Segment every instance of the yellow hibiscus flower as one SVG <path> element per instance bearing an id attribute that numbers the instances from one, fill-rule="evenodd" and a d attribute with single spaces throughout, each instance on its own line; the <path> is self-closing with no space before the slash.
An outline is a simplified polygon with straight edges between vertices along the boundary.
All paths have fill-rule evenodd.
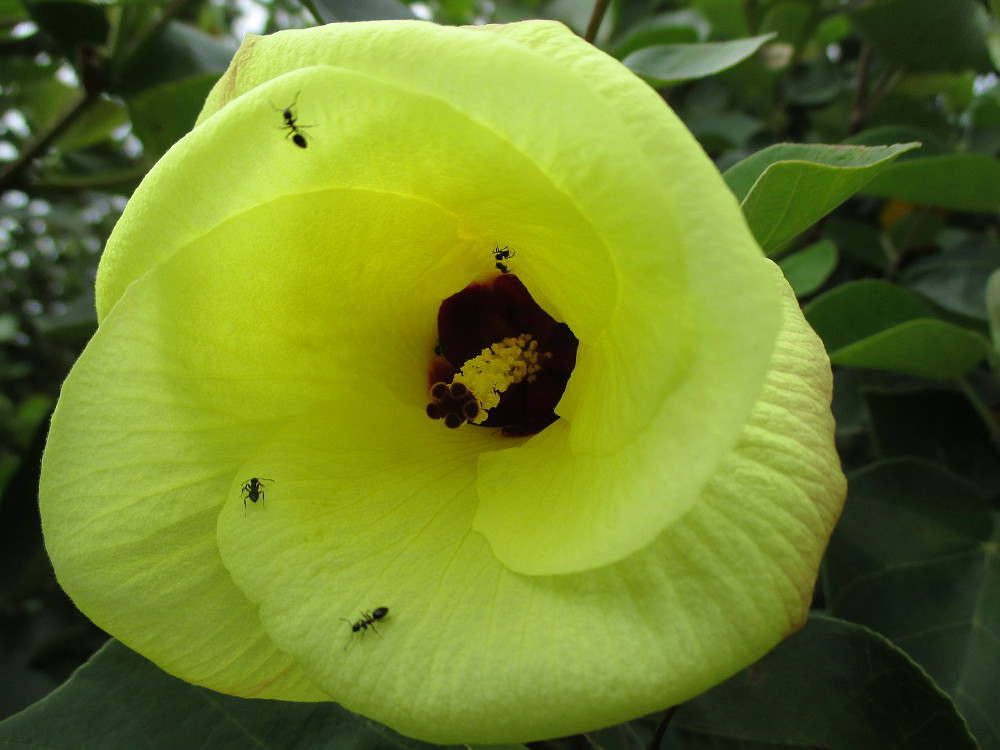
<path id="1" fill-rule="evenodd" d="M 97 624 L 175 676 L 233 695 L 301 701 L 333 700 L 416 738 L 439 742 L 521 742 L 606 726 L 685 700 L 753 662 L 804 622 L 821 554 L 843 501 L 844 482 L 832 443 L 829 362 L 776 268 L 763 258 L 716 169 L 660 97 L 618 63 L 553 22 L 452 29 L 415 21 L 343 24 L 248 38 L 213 91 L 195 129 L 164 156 L 135 193 L 105 250 L 96 284 L 100 327 L 66 382 L 53 420 L 42 468 L 41 507 L 47 546 L 62 586 Z"/>

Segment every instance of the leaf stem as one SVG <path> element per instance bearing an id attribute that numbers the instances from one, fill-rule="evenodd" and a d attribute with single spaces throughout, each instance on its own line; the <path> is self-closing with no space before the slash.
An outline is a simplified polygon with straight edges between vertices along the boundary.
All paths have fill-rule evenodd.
<path id="1" fill-rule="evenodd" d="M 860 131 L 867 116 L 867 108 L 865 104 L 869 82 L 872 57 L 873 52 L 870 44 L 864 44 L 861 48 L 858 61 L 854 98 L 849 118 L 848 135 L 854 135 Z"/>
<path id="2" fill-rule="evenodd" d="M 596 0 L 594 6 L 588 25 L 584 34 L 583 39 L 589 43 L 593 44 L 595 38 L 606 11 L 610 3 L 610 0 Z"/>
<path id="3" fill-rule="evenodd" d="M 756 0 L 741 0 L 741 5 L 743 10 L 745 23 L 748 35 L 753 37 L 756 33 L 756 29 L 757 25 L 755 20 L 756 12 Z"/>
<path id="4" fill-rule="evenodd" d="M 993 446 L 1000 451 L 1000 422 L 980 396 L 965 377 L 960 377 L 955 380 L 973 408 L 980 417 L 986 428 Z"/>
<path id="5" fill-rule="evenodd" d="M 321 25 L 329 22 L 326 18 L 325 20 L 318 10 L 313 0 L 301 0 L 301 5 L 305 7 L 308 12 L 313 16 L 317 24 Z"/>
<path id="6" fill-rule="evenodd" d="M 647 746 L 646 750 L 659 750 L 660 745 L 670 723 L 679 706 L 675 705 L 665 710 Z"/>

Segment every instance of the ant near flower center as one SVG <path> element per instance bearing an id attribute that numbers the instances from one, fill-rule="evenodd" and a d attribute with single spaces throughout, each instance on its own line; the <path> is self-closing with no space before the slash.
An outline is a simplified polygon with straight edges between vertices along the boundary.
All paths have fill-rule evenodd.
<path id="1" fill-rule="evenodd" d="M 496 268 L 504 274 L 509 273 L 509 268 L 503 261 L 509 260 L 517 254 L 513 251 L 509 250 L 509 246 L 504 246 L 502 249 L 497 242 L 492 252 L 494 259 L 496 262 Z"/>

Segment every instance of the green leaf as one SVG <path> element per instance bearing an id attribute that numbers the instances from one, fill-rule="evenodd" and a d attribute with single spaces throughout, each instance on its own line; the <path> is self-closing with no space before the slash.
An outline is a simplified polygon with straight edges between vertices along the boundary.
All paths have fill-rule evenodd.
<path id="1" fill-rule="evenodd" d="M 881 54 L 913 71 L 963 71 L 967 69 L 987 71 L 991 68 L 987 49 L 988 15 L 979 2 L 971 0 L 884 0 L 860 6 L 852 15 L 852 21 L 859 34 Z"/>
<path id="2" fill-rule="evenodd" d="M 991 272 L 1000 267 L 1000 242 L 988 236 L 976 234 L 949 250 L 918 259 L 901 274 L 900 280 L 906 287 L 916 290 L 942 308 L 956 314 L 983 321 L 987 320 L 986 297 L 986 281 Z"/>
<path id="3" fill-rule="evenodd" d="M 851 145 L 871 146 L 888 145 L 897 143 L 920 142 L 920 150 L 907 153 L 901 156 L 899 162 L 915 158 L 925 158 L 931 156 L 945 155 L 954 153 L 954 149 L 929 130 L 904 123 L 890 125 L 883 125 L 863 130 L 842 142 Z"/>
<path id="4" fill-rule="evenodd" d="M 866 409 L 870 417 L 872 434 L 880 455 L 886 457 L 920 457 L 940 463 L 952 471 L 973 481 L 986 496 L 1000 496 L 1000 463 L 997 459 L 997 450 L 980 416 L 961 392 L 937 388 L 901 392 L 867 389 L 863 393 Z"/>
<path id="5" fill-rule="evenodd" d="M 17 22 L 25 19 L 25 11 L 24 4 L 18 0 L 0 0 L 0 19 L 12 26 Z"/>
<path id="6" fill-rule="evenodd" d="M 818 56 L 796 67 L 786 76 L 784 88 L 787 100 L 792 103 L 812 107 L 829 102 L 839 95 L 844 88 L 842 71 L 824 56 Z M 898 140 L 894 143 L 902 142 Z"/>
<path id="7" fill-rule="evenodd" d="M 80 149 L 95 145 L 110 138 L 115 130 L 127 122 L 125 110 L 118 101 L 107 99 L 98 99 L 90 105 L 86 112 L 67 129 L 66 133 L 59 138 L 57 142 L 59 149 L 65 151 Z"/>
<path id="8" fill-rule="evenodd" d="M 719 151 L 735 147 L 743 147 L 764 128 L 760 120 L 738 111 L 729 111 L 716 114 L 690 115 L 684 122 L 708 152 Z"/>
<path id="9" fill-rule="evenodd" d="M 764 34 L 772 32 L 776 34 L 776 40 L 790 45 L 799 50 L 809 37 L 813 28 L 816 14 L 815 3 L 806 2 L 802 0 L 779 0 L 768 7 L 759 23 L 759 31 Z"/>
<path id="10" fill-rule="evenodd" d="M 826 562 L 827 597 L 833 614 L 871 627 L 905 649 L 955 700 L 984 748 L 1000 748 L 1000 682 L 996 678 L 996 665 L 1000 660 L 1000 561 L 998 538 L 987 501 L 973 484 L 930 461 L 915 459 L 894 459 L 874 464 L 852 475 L 847 503 L 830 545 Z"/>
<path id="11" fill-rule="evenodd" d="M 697 9 L 708 20 L 713 34 L 716 38 L 729 39 L 745 37 L 750 33 L 747 27 L 747 19 L 738 0 L 691 0 L 688 5 Z"/>
<path id="12" fill-rule="evenodd" d="M 850 475 L 847 503 L 832 537 L 824 573 L 824 582 L 831 605 L 836 610 L 838 597 L 870 575 L 932 559 L 943 559 L 952 555 L 976 551 L 990 538 L 993 522 L 983 494 L 973 483 L 930 460 L 912 457 L 899 457 L 878 461 Z M 884 533 L 887 528 L 894 529 L 892 534 Z"/>
<path id="13" fill-rule="evenodd" d="M 946 379 L 960 376 L 977 364 L 986 355 L 987 343 L 982 336 L 936 318 L 928 306 L 915 294 L 903 288 L 882 281 L 863 280 L 844 284 L 824 294 L 805 307 L 804 311 L 810 323 L 823 340 L 833 364 L 879 369 L 924 377 Z"/>
<path id="14" fill-rule="evenodd" d="M 321 23 L 366 21 L 371 20 L 413 19 L 414 15 L 406 5 L 396 0 L 312 0 L 308 5 L 313 5 L 321 17 L 316 20 Z"/>
<path id="15" fill-rule="evenodd" d="M 952 703 L 914 662 L 887 640 L 861 626 L 821 616 L 811 616 L 803 629 L 787 638 L 761 661 L 679 708 L 669 730 L 681 739 L 684 750 L 757 749 L 785 748 L 793 750 L 824 748 L 847 748 L 854 750 L 975 750 L 976 745 Z"/>
<path id="16" fill-rule="evenodd" d="M 818 24 L 814 37 L 816 42 L 823 45 L 834 44 L 841 42 L 851 34 L 851 28 L 848 16 L 844 13 L 834 13 L 824 17 Z"/>
<path id="17" fill-rule="evenodd" d="M 676 44 L 694 44 L 702 41 L 707 37 L 708 27 L 704 19 L 695 11 L 688 9 L 656 15 L 638 22 L 629 28 L 622 39 L 615 42 L 608 52 L 620 60 L 637 50 L 657 45 Z"/>
<path id="18" fill-rule="evenodd" d="M 985 299 L 988 312 L 988 317 L 990 329 L 995 351 L 1000 355 L 1000 270 L 997 270 L 989 277 L 985 291 Z"/>
<path id="19" fill-rule="evenodd" d="M 230 40 L 217 38 L 180 22 L 169 22 L 161 32 L 141 46 L 126 62 L 124 68 L 120 71 L 114 92 L 129 99 L 144 91 L 169 82 L 176 82 L 207 74 L 219 75 L 226 70 L 235 51 L 235 47 Z"/>
<path id="20" fill-rule="evenodd" d="M 988 351 L 987 342 L 982 336 L 947 322 L 933 319 L 921 319 L 906 322 L 830 353 L 831 362 L 835 364 L 863 368 L 880 369 L 927 378 L 947 379 L 960 377 L 981 361 Z"/>
<path id="21" fill-rule="evenodd" d="M 731 67 L 753 55 L 766 42 L 775 34 L 766 34 L 758 36 L 730 41 L 699 44 L 670 44 L 647 47 L 627 55 L 622 62 L 636 73 L 648 79 L 655 85 L 665 85 L 709 76 Z"/>
<path id="22" fill-rule="evenodd" d="M 872 269 L 880 270 L 885 269 L 888 263 L 888 255 L 880 232 L 870 224 L 833 215 L 823 223 L 822 235 L 832 240 L 844 256 L 859 262 Z"/>
<path id="23" fill-rule="evenodd" d="M 100 4 L 75 0 L 25 0 L 24 5 L 32 19 L 45 34 L 52 38 L 68 59 L 74 60 L 78 45 L 100 46 L 106 42 L 110 25 L 107 19 L 105 8 Z"/>
<path id="24" fill-rule="evenodd" d="M 308 747 L 317 750 L 362 747 L 368 750 L 418 750 L 437 747 L 402 737 L 387 728 L 357 716 L 333 703 L 292 703 L 279 701 L 240 699 L 191 685 L 168 675 L 115 640 L 110 642 L 85 664 L 63 686 L 38 703 L 0 723 L 0 748 L 20 749 L 25 747 L 80 748 L 91 750 L 121 750 L 128 747 L 155 750 L 200 747 L 258 748 L 265 750 Z"/>
<path id="25" fill-rule="evenodd" d="M 214 74 L 202 74 L 174 83 L 167 83 L 148 89 L 128 102 L 135 132 L 148 150 L 160 154 L 164 152 L 192 128 L 209 91 L 219 77 Z"/>
<path id="26" fill-rule="evenodd" d="M 812 293 L 821 287 L 836 267 L 838 259 L 837 247 L 831 240 L 825 239 L 811 245 L 782 259 L 779 264 L 785 276 L 798 298 Z"/>
<path id="27" fill-rule="evenodd" d="M 773 253 L 839 205 L 870 181 L 899 155 L 920 145 L 916 143 L 873 147 L 794 144 L 785 143 L 768 147 L 733 166 L 724 173 L 727 183 L 740 200 L 751 228 L 765 252 Z"/>
<path id="28" fill-rule="evenodd" d="M 909 159 L 890 166 L 859 191 L 868 195 L 906 200 L 921 204 L 974 212 L 992 212 L 1000 210 L 1000 161 L 990 156 L 976 153 L 955 154 Z"/>

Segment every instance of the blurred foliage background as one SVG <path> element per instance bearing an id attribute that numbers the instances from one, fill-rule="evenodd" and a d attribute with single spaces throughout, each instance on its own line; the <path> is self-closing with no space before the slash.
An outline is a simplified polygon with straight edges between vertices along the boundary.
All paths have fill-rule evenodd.
<path id="1" fill-rule="evenodd" d="M 615 0 L 598 27 L 591 0 L 443 0 L 405 3 L 394 0 L 181 0 L 160 1 L 0 0 L 0 419 L 0 717 L 18 712 L 59 685 L 107 639 L 77 612 L 55 583 L 42 543 L 37 512 L 37 479 L 47 420 L 67 371 L 95 328 L 92 285 L 101 248 L 134 187 L 160 155 L 192 127 L 206 94 L 245 35 L 347 19 L 420 18 L 446 24 L 505 22 L 531 18 L 559 19 L 640 74 L 661 92 L 724 172 L 765 252 L 780 262 L 834 361 L 838 444 L 851 485 L 847 508 L 830 545 L 815 610 L 870 628 L 889 640 L 884 647 L 914 670 L 899 678 L 947 692 L 982 748 L 1000 748 L 1000 582 L 996 525 L 1000 486 L 1000 392 L 996 330 L 991 333 L 986 279 L 1000 267 L 1000 85 L 1000 0 Z M 820 618 L 807 627 L 814 650 L 788 657 L 822 684 L 843 660 L 843 640 L 827 638 L 831 620 Z M 669 736 L 677 747 L 698 747 L 699 727 L 734 721 L 735 686 L 725 683 L 728 702 L 719 717 L 682 708 Z M 791 741 L 804 709 L 777 701 L 790 728 L 775 739 L 796 747 L 827 747 Z M 608 748 L 650 736 L 648 722 L 598 738 Z M 877 710 L 888 724 L 901 721 L 885 695 Z M 994 327 L 1000 325 L 1000 278 L 992 288 Z M 945 735 L 919 747 L 966 747 Z M 920 148 L 844 149 L 843 145 L 877 147 L 919 142 Z M 892 742 L 854 742 L 839 747 L 902 747 Z M 878 676 L 860 671 L 851 678 L 868 687 Z M 829 682 L 855 699 L 864 688 Z M 765 747 L 736 740 L 711 747 Z"/>

